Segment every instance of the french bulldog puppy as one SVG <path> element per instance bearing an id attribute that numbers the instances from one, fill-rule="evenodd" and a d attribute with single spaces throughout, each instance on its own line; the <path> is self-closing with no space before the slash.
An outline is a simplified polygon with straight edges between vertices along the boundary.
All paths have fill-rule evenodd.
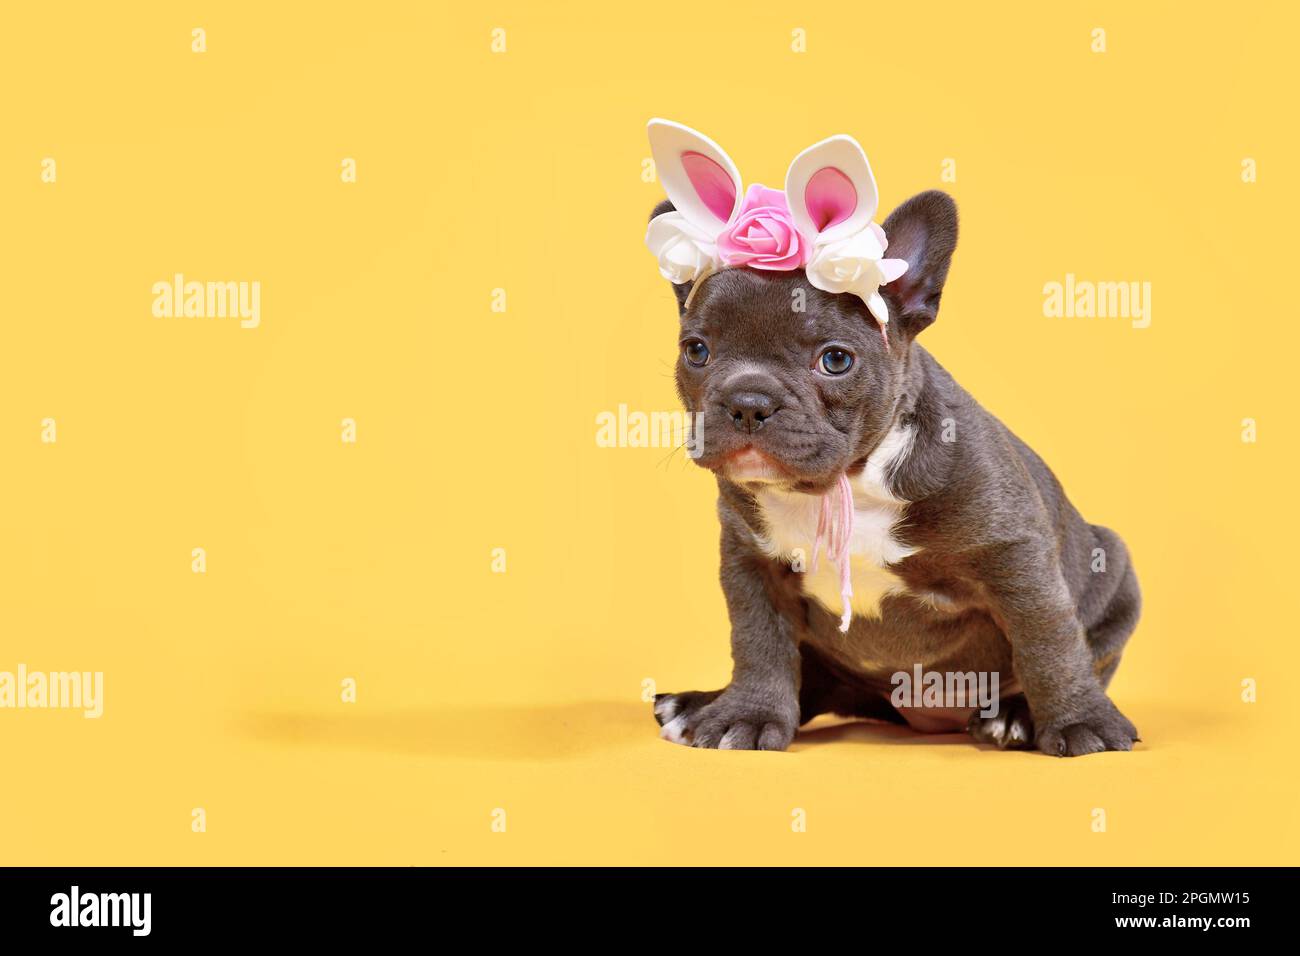
<path id="1" fill-rule="evenodd" d="M 888 304 L 887 343 L 861 298 L 816 289 L 802 272 L 729 268 L 674 286 L 680 315 L 679 395 L 688 411 L 701 417 L 697 463 L 718 476 L 722 583 L 731 622 L 732 678 L 723 690 L 660 694 L 653 709 L 666 738 L 704 748 L 783 750 L 803 723 L 822 713 L 911 723 L 924 731 L 968 729 L 975 741 L 1066 756 L 1131 749 L 1139 733 L 1105 693 L 1140 614 L 1140 594 L 1128 551 L 1115 532 L 1083 520 L 1044 461 L 960 387 L 915 338 L 935 320 L 957 237 L 957 209 L 949 195 L 931 190 L 902 203 L 884 222 L 890 255 L 907 260 L 906 273 L 879 289 Z M 997 716 L 892 706 L 893 675 L 921 664 L 927 671 L 998 673 L 1001 699 Z M 818 536 L 819 506 L 844 474 L 852 485 L 852 614 L 847 633 L 840 633 L 841 587 L 829 560 L 813 570 L 806 559 Z M 653 215 L 674 209 L 664 201 Z"/>

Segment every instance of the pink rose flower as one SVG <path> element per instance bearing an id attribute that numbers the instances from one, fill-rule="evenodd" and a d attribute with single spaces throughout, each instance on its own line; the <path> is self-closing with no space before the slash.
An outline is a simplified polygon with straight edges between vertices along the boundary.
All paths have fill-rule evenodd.
<path id="1" fill-rule="evenodd" d="M 722 261 L 729 266 L 748 266 L 756 269 L 789 271 L 801 268 L 807 263 L 812 244 L 800 234 L 794 225 L 784 193 L 756 184 L 747 189 L 739 215 L 717 239 L 717 248 Z"/>

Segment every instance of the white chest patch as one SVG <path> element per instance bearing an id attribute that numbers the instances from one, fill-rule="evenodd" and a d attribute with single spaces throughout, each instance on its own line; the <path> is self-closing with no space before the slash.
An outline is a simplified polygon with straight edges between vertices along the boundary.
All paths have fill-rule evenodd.
<path id="1" fill-rule="evenodd" d="M 906 586 L 887 566 L 917 552 L 903 545 L 893 535 L 893 529 L 902 516 L 908 503 L 892 496 L 885 484 L 885 474 L 911 451 L 913 431 L 894 427 L 869 458 L 862 473 L 853 480 L 854 526 L 849 548 L 853 591 L 852 604 L 854 616 L 879 617 L 881 600 L 888 594 L 906 593 Z M 842 609 L 838 570 L 823 552 L 815 572 L 811 565 L 821 499 L 812 495 L 792 493 L 765 486 L 755 492 L 769 534 L 755 537 L 761 549 L 770 556 L 782 559 L 804 573 L 803 591 L 838 618 Z"/>

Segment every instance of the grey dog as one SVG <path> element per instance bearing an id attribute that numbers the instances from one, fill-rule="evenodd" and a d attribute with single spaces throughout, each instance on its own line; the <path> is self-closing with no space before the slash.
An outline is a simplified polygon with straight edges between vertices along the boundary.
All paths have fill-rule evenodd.
<path id="1" fill-rule="evenodd" d="M 957 237 L 957 208 L 949 195 L 931 190 L 902 203 L 884 223 L 890 254 L 908 261 L 906 274 L 882 288 L 891 317 L 885 342 L 860 298 L 816 290 L 802 273 L 728 269 L 676 286 L 682 354 L 676 372 L 679 395 L 700 426 L 696 462 L 716 473 L 721 534 L 721 581 L 730 618 L 733 675 L 725 689 L 658 695 L 654 712 L 667 738 L 705 748 L 784 750 L 800 725 L 823 713 L 910 723 L 924 731 L 967 728 L 976 741 L 1067 756 L 1131 748 L 1139 733 L 1105 694 L 1140 612 L 1140 595 L 1129 553 L 1116 533 L 1082 519 L 1045 463 L 955 382 L 915 338 L 935 320 Z M 852 620 L 841 634 L 834 585 L 825 566 L 815 575 L 792 549 L 796 535 L 843 474 L 851 478 L 858 531 L 854 540 Z M 892 676 L 920 664 L 933 671 L 998 674 L 1000 702 L 994 717 L 966 708 L 908 710 L 891 703 Z"/>

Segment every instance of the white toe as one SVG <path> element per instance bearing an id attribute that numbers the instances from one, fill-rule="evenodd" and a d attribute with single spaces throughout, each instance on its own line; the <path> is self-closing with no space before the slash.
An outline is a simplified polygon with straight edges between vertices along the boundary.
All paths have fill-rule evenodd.
<path id="1" fill-rule="evenodd" d="M 671 742 L 684 745 L 688 742 L 685 736 L 686 728 L 686 715 L 680 715 L 670 720 L 661 727 L 660 737 Z"/>
<path id="2" fill-rule="evenodd" d="M 985 721 L 984 727 L 988 734 L 996 740 L 1000 742 L 1004 739 L 1007 732 L 1007 719 L 1004 714 L 1000 714 Z"/>
<path id="3" fill-rule="evenodd" d="M 739 735 L 741 728 L 732 728 L 726 732 L 719 742 L 718 749 L 725 750 L 737 749 L 735 738 Z"/>
<path id="4" fill-rule="evenodd" d="M 675 696 L 665 696 L 654 703 L 654 712 L 656 716 L 662 724 L 666 724 L 676 716 L 678 709 L 677 701 Z"/>

